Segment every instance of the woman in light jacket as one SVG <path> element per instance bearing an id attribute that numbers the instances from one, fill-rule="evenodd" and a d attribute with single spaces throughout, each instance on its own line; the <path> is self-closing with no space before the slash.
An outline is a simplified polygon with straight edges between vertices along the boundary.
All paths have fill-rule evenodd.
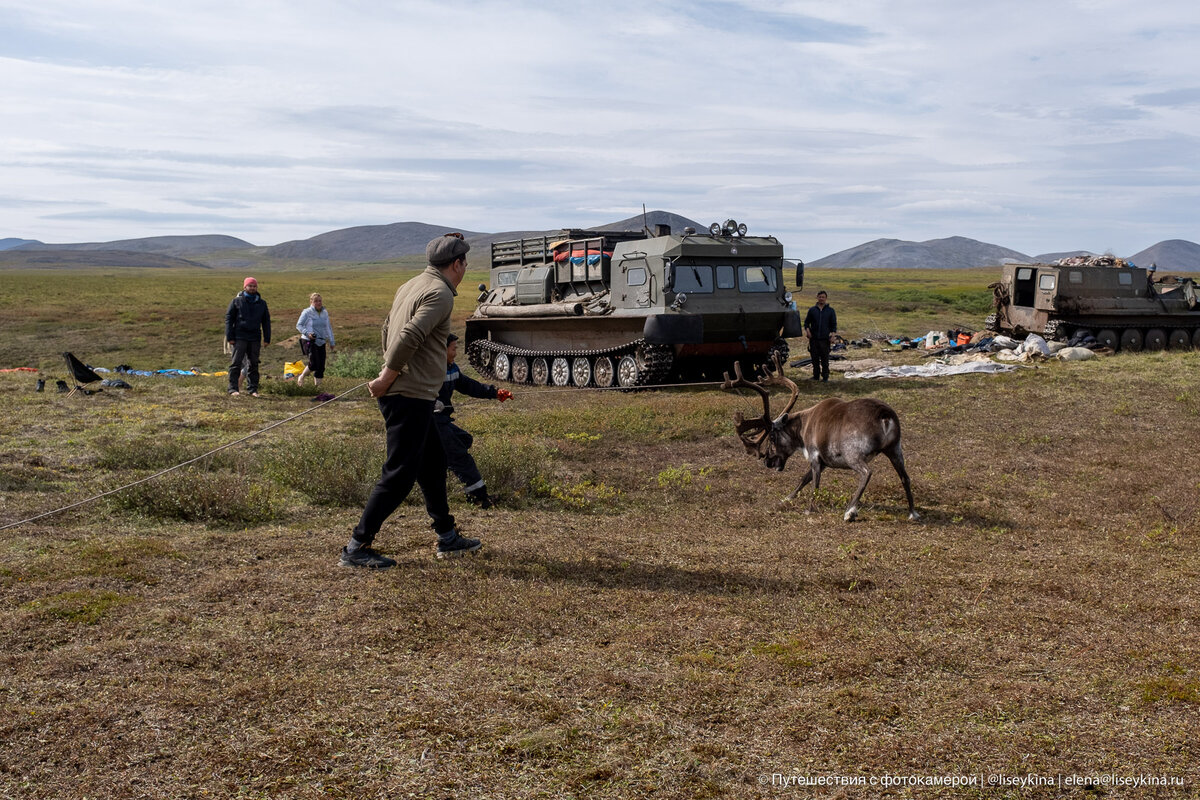
<path id="1" fill-rule="evenodd" d="M 326 344 L 332 352 L 335 344 L 329 313 L 323 306 L 322 295 L 313 292 L 310 296 L 310 306 L 301 313 L 296 328 L 308 342 L 309 346 L 307 366 L 297 379 L 297 385 L 301 385 L 305 377 L 311 373 L 314 379 L 314 385 L 319 386 L 324 376 L 326 360 Z"/>

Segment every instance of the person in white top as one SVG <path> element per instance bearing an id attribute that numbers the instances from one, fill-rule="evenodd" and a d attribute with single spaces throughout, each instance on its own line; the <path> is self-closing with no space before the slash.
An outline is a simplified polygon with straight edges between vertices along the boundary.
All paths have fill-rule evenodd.
<path id="1" fill-rule="evenodd" d="M 308 364 L 297 379 L 297 385 L 302 385 L 304 378 L 312 373 L 315 386 L 319 386 L 324 376 L 326 361 L 326 345 L 332 353 L 335 348 L 335 342 L 328 310 L 324 308 L 322 296 L 318 293 L 312 293 L 310 297 L 310 306 L 301 313 L 296 326 L 307 344 L 306 353 L 308 357 Z"/>

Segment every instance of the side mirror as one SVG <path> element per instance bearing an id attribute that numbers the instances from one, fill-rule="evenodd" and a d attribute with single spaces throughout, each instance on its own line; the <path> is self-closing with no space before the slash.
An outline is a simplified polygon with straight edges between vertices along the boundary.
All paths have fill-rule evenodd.
<path id="1" fill-rule="evenodd" d="M 804 270 L 804 263 L 801 261 L 796 261 L 796 267 L 795 282 L 798 290 L 803 288 Z"/>
<path id="2" fill-rule="evenodd" d="M 486 283 L 480 283 L 478 286 L 478 290 L 481 292 L 486 292 L 488 287 Z"/>

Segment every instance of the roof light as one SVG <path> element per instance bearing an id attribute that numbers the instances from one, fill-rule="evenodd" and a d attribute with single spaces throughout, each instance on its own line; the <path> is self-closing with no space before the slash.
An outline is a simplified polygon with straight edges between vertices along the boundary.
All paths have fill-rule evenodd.
<path id="1" fill-rule="evenodd" d="M 714 236 L 718 236 L 722 234 L 722 229 L 720 224 L 714 221 L 709 227 L 709 233 Z"/>

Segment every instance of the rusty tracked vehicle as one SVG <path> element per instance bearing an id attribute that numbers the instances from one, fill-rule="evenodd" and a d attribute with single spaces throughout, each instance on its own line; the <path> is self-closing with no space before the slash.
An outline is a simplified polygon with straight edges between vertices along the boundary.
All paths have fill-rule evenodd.
<path id="1" fill-rule="evenodd" d="M 669 226 L 659 225 L 654 230 L 611 232 L 564 229 L 560 234 L 493 243 L 491 251 L 490 286 L 481 284 L 478 306 L 464 327 L 467 352 L 471 365 L 486 378 L 521 384 L 634 388 L 662 383 L 669 379 L 717 378 L 737 360 L 749 369 L 770 363 L 775 354 L 787 359 L 787 338 L 802 335 L 801 319 L 783 282 L 783 246 L 772 236 L 748 236 L 746 226 L 730 219 L 699 234 L 692 227 L 672 235 Z"/>
<path id="2" fill-rule="evenodd" d="M 1192 279 L 1171 276 L 1155 281 L 1153 271 L 1137 267 L 1114 257 L 1073 258 L 1050 264 L 1005 264 L 1000 282 L 992 284 L 995 312 L 987 318 L 988 329 L 1020 337 L 1034 332 L 1048 339 L 1069 340 L 1078 333 L 1090 333 L 1106 348 L 1129 351 L 1200 348 L 1200 289 Z"/>

